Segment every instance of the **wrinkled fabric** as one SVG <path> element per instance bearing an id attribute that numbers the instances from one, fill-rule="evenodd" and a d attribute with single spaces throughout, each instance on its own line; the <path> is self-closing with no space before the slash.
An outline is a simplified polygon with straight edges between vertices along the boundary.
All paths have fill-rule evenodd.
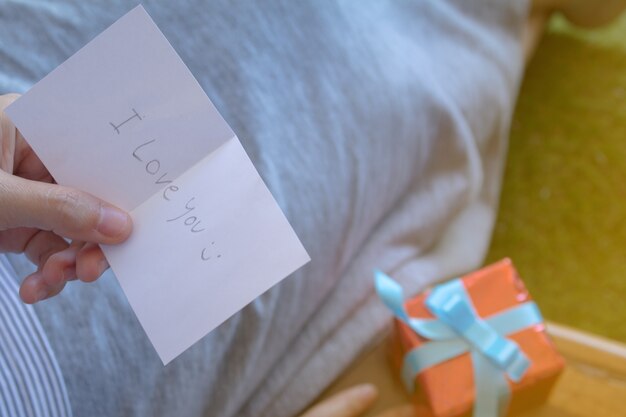
<path id="1" fill-rule="evenodd" d="M 527 11 L 527 2 L 514 0 L 376 1 L 301 2 L 199 1 L 163 2 L 145 1 L 145 7 L 238 136 L 309 253 L 313 261 L 267 292 L 164 368 L 132 312 L 111 271 L 94 284 L 70 283 L 62 294 L 34 307 L 62 369 L 74 416 L 294 416 L 386 329 L 390 315 L 375 297 L 371 269 L 379 268 L 393 276 L 410 292 L 478 266 L 486 252 L 496 212 L 511 114 L 522 70 L 521 32 Z M 0 4 L 0 93 L 25 91 L 137 3 L 125 0 L 32 2 L 14 0 Z M 10 256 L 19 282 L 32 268 L 22 256 Z"/>

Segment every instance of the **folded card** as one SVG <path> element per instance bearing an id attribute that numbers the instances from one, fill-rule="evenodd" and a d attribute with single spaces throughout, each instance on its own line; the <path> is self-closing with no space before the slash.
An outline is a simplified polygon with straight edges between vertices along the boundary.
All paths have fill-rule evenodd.
<path id="1" fill-rule="evenodd" d="M 142 7 L 138 6 L 116 22 L 42 80 L 5 110 L 58 183 L 87 191 L 130 212 L 134 223 L 133 233 L 126 243 L 102 248 L 140 322 L 165 365 L 213 329 L 279 281 L 310 260 L 308 255 L 246 154 L 239 141 L 172 47 Z"/>

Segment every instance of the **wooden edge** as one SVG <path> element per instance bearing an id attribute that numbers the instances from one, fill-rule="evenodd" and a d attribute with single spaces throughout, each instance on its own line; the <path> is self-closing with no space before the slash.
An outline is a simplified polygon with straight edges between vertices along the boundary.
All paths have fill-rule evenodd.
<path id="1" fill-rule="evenodd" d="M 571 365 L 582 364 L 599 368 L 622 375 L 626 375 L 626 345 L 622 343 L 559 324 L 548 322 L 547 327 L 548 334 L 552 337 L 556 346 L 559 351 L 568 361 Z"/>
<path id="2" fill-rule="evenodd" d="M 565 359 L 570 372 L 576 370 L 576 375 L 590 376 L 594 381 L 600 376 L 602 381 L 619 382 L 620 386 L 626 383 L 626 344 L 621 343 L 559 324 L 547 322 L 547 330 L 556 347 Z M 361 353 L 355 360 L 325 391 L 319 399 L 324 399 L 341 390 L 363 382 L 374 382 L 379 388 L 381 394 L 378 403 L 364 416 L 374 416 L 390 408 L 409 403 L 409 399 L 399 380 L 389 365 L 388 354 L 391 331 L 391 325 L 370 343 L 364 347 Z M 547 413 L 539 415 L 562 416 L 567 415 L 557 413 L 553 405 Z"/>

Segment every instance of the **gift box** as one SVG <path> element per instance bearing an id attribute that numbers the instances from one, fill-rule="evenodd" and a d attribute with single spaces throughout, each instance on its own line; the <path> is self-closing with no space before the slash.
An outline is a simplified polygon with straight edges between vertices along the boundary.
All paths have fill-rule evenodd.
<path id="1" fill-rule="evenodd" d="M 497 263 L 462 277 L 434 287 L 409 300 L 404 301 L 401 287 L 382 272 L 376 271 L 376 287 L 383 302 L 393 311 L 396 318 L 394 322 L 395 331 L 392 340 L 392 364 L 402 379 L 416 406 L 416 417 L 511 416 L 545 402 L 565 363 L 546 333 L 544 323 L 540 313 L 509 259 Z"/>

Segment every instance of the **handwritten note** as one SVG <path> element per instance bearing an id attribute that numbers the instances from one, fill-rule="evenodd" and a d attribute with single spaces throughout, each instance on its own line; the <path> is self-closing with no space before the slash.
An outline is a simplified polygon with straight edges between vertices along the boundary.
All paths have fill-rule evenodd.
<path id="1" fill-rule="evenodd" d="M 125 244 L 102 248 L 140 322 L 165 365 L 255 298 L 308 261 L 308 255 L 252 164 L 236 136 L 217 111 L 182 61 L 142 7 L 137 6 L 47 76 L 9 107 L 6 111 L 58 183 L 85 190 L 130 212 L 134 222 L 133 234 Z"/>

